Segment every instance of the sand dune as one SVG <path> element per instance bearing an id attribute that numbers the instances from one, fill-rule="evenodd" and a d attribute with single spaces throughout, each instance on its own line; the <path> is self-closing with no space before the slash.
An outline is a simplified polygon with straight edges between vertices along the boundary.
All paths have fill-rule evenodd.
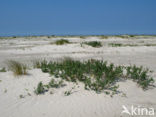
<path id="1" fill-rule="evenodd" d="M 69 82 L 65 82 L 66 86 L 58 89 L 52 89 L 48 92 L 43 95 L 39 95 L 34 94 L 34 89 L 41 80 L 44 84 L 45 83 L 49 82 L 52 77 L 48 73 L 44 73 L 39 69 L 31 69 L 28 71 L 29 75 L 15 77 L 11 71 L 4 72 L 0 72 L 0 112 L 0 116 L 5 117 L 71 117 L 129 117 L 130 115 L 126 114 L 122 114 L 122 105 L 124 105 L 128 108 L 131 108 L 131 106 L 142 106 L 148 108 L 154 108 L 156 111 L 156 88 L 152 87 L 152 88 L 146 91 L 142 90 L 136 83 L 130 80 L 123 81 L 119 82 L 119 90 L 125 93 L 127 95 L 119 94 L 115 95 L 112 97 L 103 93 L 98 94 L 93 91 L 88 91 L 84 89 L 84 85 L 81 83 L 76 84 Z M 60 38 L 52 38 L 42 37 L 29 39 L 25 39 L 24 37 L 14 39 L 0 39 L 0 67 L 6 66 L 5 61 L 11 59 L 25 63 L 31 65 L 33 60 L 38 59 L 56 60 L 60 59 L 64 57 L 71 57 L 78 60 L 86 60 L 90 58 L 108 60 L 106 61 L 112 62 L 118 65 L 128 65 L 132 64 L 141 65 L 155 71 L 151 74 L 156 81 L 156 46 L 144 46 L 147 44 L 156 44 L 156 37 L 125 39 L 112 37 L 108 39 L 101 39 L 97 37 L 90 37 L 83 39 L 76 37 L 70 38 L 66 38 L 73 43 L 62 45 L 49 44 Z M 92 41 L 102 41 L 103 46 L 99 48 L 94 48 L 84 44 L 81 48 L 80 42 Z M 112 47 L 108 45 L 110 43 L 133 44 L 138 44 L 138 46 L 130 46 Z M 71 95 L 67 96 L 64 95 L 64 91 L 72 89 L 73 88 Z M 21 94 L 24 98 L 19 98 Z M 51 91 L 54 94 L 50 94 Z"/>

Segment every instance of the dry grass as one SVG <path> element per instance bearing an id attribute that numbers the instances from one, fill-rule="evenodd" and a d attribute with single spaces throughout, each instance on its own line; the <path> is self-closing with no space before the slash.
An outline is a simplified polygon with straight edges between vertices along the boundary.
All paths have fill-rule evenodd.
<path id="1" fill-rule="evenodd" d="M 22 75 L 26 75 L 27 73 L 27 66 L 19 62 L 12 60 L 8 61 L 7 63 L 9 70 L 11 70 L 13 72 L 15 76 Z"/>

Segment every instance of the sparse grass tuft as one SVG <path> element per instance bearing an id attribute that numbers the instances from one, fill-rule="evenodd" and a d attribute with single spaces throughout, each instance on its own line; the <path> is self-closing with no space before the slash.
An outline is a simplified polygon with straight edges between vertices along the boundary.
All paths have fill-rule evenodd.
<path id="1" fill-rule="evenodd" d="M 26 75 L 27 73 L 27 66 L 19 62 L 12 60 L 8 61 L 7 65 L 8 63 L 8 67 L 14 74 L 15 75 Z"/>
<path id="2" fill-rule="evenodd" d="M 41 62 L 39 61 L 34 61 L 33 63 L 33 67 L 36 68 L 41 68 Z"/>
<path id="3" fill-rule="evenodd" d="M 67 40 L 63 39 L 59 40 L 58 40 L 54 43 L 57 45 L 61 45 L 71 43 Z"/>
<path id="4" fill-rule="evenodd" d="M 6 72 L 6 68 L 4 66 L 1 70 L 0 68 L 0 72 Z"/>
<path id="5" fill-rule="evenodd" d="M 88 42 L 84 42 L 84 44 L 94 47 L 101 47 L 102 46 L 101 42 L 95 41 L 92 41 Z"/>

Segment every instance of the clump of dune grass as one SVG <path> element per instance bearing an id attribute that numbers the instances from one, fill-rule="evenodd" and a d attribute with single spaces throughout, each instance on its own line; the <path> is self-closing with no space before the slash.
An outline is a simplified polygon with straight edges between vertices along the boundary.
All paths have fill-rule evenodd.
<path id="1" fill-rule="evenodd" d="M 67 40 L 63 39 L 59 40 L 58 40 L 54 43 L 57 45 L 61 45 L 71 43 Z"/>
<path id="2" fill-rule="evenodd" d="M 7 63 L 9 70 L 11 70 L 14 74 L 14 75 L 18 76 L 16 75 L 26 75 L 27 73 L 27 66 L 19 62 L 12 60 L 8 61 Z"/>
<path id="3" fill-rule="evenodd" d="M 95 41 L 92 41 L 88 42 L 84 42 L 84 44 L 94 47 L 101 47 L 102 46 L 101 42 Z"/>
<path id="4" fill-rule="evenodd" d="M 0 69 L 0 72 L 6 72 L 6 68 L 4 67 Z"/>
<path id="5" fill-rule="evenodd" d="M 108 64 L 107 61 L 97 60 L 93 60 L 93 59 L 86 61 L 83 62 L 70 59 L 65 59 L 61 62 L 54 62 L 52 61 L 48 62 L 44 60 L 45 61 L 41 62 L 41 68 L 43 72 L 47 72 L 51 75 L 55 76 L 55 78 L 61 78 L 64 80 L 72 82 L 76 82 L 78 81 L 83 82 L 85 86 L 84 88 L 87 90 L 93 90 L 99 93 L 100 92 L 106 92 L 110 91 L 115 92 L 112 94 L 115 94 L 116 93 L 119 86 L 116 85 L 116 82 L 122 79 L 126 80 L 127 79 L 131 79 L 135 82 L 145 90 L 146 89 L 154 83 L 154 79 L 149 75 L 150 71 L 149 70 L 142 67 L 132 66 L 126 66 L 128 67 L 122 66 L 116 66 L 112 63 Z M 54 84 L 52 80 L 51 83 Z M 56 86 L 54 85 L 53 85 L 51 86 Z"/>
<path id="6" fill-rule="evenodd" d="M 36 68 L 41 68 L 41 62 L 36 60 L 37 61 L 33 61 L 33 67 Z"/>

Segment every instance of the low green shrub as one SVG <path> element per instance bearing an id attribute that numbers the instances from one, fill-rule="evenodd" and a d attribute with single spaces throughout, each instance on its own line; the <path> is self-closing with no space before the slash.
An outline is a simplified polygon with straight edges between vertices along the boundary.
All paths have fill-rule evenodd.
<path id="1" fill-rule="evenodd" d="M 85 89 L 89 90 L 93 90 L 97 92 L 100 92 L 106 90 L 116 91 L 117 87 L 115 84 L 116 84 L 116 82 L 123 78 L 126 79 L 131 79 L 136 82 L 144 89 L 145 89 L 154 82 L 153 78 L 148 75 L 149 73 L 149 71 L 141 67 L 131 66 L 126 67 L 122 66 L 115 66 L 113 63 L 109 64 L 108 65 L 106 61 L 98 60 L 93 60 L 93 59 L 86 61 L 82 62 L 78 61 L 75 61 L 71 59 L 66 59 L 61 62 L 51 62 L 53 61 L 48 62 L 44 61 L 45 64 L 41 64 L 41 68 L 43 72 L 44 72 L 46 68 L 46 72 L 48 72 L 52 75 L 53 75 L 57 78 L 61 78 L 67 81 L 75 82 L 79 81 L 84 83 L 85 85 Z M 126 74 L 123 73 L 125 72 L 122 72 L 126 70 Z M 53 82 L 52 80 L 52 84 L 54 84 Z"/>
<path id="2" fill-rule="evenodd" d="M 63 80 L 62 80 L 58 82 L 57 82 L 53 79 L 49 82 L 48 86 L 49 84 L 49 87 L 54 88 L 60 88 L 62 86 L 63 82 Z"/>
<path id="3" fill-rule="evenodd" d="M 46 93 L 44 92 L 46 91 L 44 86 L 42 82 L 39 82 L 39 83 L 36 90 L 35 91 L 35 92 L 37 95 L 42 94 Z"/>
<path id="4" fill-rule="evenodd" d="M 41 68 L 42 72 L 43 72 L 47 73 L 48 71 L 48 64 L 46 60 L 43 60 L 41 63 Z"/>
<path id="5" fill-rule="evenodd" d="M 67 96 L 71 95 L 72 91 L 70 89 L 69 91 L 65 91 L 64 94 L 66 96 Z"/>
<path id="6" fill-rule="evenodd" d="M 57 45 L 61 45 L 71 43 L 67 40 L 63 39 L 59 40 L 58 40 L 54 43 Z"/>
<path id="7" fill-rule="evenodd" d="M 0 69 L 0 72 L 6 72 L 6 68 L 4 67 Z"/>
<path id="8" fill-rule="evenodd" d="M 80 36 L 81 39 L 86 39 L 88 37 L 86 36 Z"/>
<path id="9" fill-rule="evenodd" d="M 128 44 L 116 43 L 109 43 L 109 46 L 116 47 L 124 47 L 128 46 L 132 47 L 139 46 L 147 46 L 145 45 L 132 44 Z"/>
<path id="10" fill-rule="evenodd" d="M 137 67 L 134 65 L 135 66 L 130 66 L 126 67 L 127 73 L 127 77 L 132 79 L 138 83 L 143 89 L 146 89 L 150 84 L 154 82 L 154 79 L 147 74 L 150 72 L 149 69 L 146 69 L 141 66 L 142 67 Z"/>
<path id="11" fill-rule="evenodd" d="M 110 46 L 115 47 L 121 47 L 123 45 L 120 43 L 109 43 Z"/>
<path id="12" fill-rule="evenodd" d="M 102 47 L 102 46 L 101 42 L 95 41 L 92 41 L 88 42 L 84 42 L 84 44 L 94 47 Z"/>
<path id="13" fill-rule="evenodd" d="M 108 39 L 109 37 L 110 36 L 102 35 L 99 37 L 102 39 Z"/>
<path id="14" fill-rule="evenodd" d="M 49 88 L 59 88 L 63 86 L 64 86 L 63 81 L 63 80 L 58 81 L 58 82 L 53 79 L 51 79 L 51 80 L 48 84 L 44 85 L 43 86 L 42 82 L 39 82 L 37 87 L 34 92 L 35 92 L 35 94 L 39 95 L 40 94 L 44 94 L 47 90 L 48 92 Z"/>

